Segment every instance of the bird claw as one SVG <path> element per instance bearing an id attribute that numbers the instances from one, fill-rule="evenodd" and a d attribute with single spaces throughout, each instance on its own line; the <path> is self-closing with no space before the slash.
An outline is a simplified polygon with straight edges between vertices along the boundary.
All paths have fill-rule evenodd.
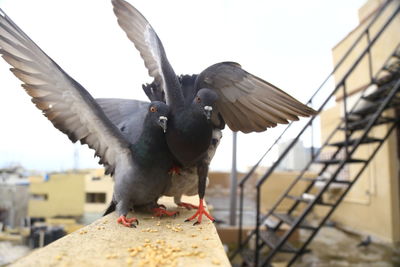
<path id="1" fill-rule="evenodd" d="M 165 210 L 167 209 L 159 208 L 155 208 L 151 211 L 153 211 L 155 217 L 159 217 L 162 218 L 164 216 L 174 217 L 175 218 L 178 214 L 179 216 L 179 212 L 177 211 L 172 212 Z"/>
<path id="2" fill-rule="evenodd" d="M 180 208 L 181 207 L 188 209 L 186 210 L 197 209 L 199 208 L 199 207 L 195 205 L 189 203 L 181 202 L 177 204 Z"/>
<path id="3" fill-rule="evenodd" d="M 139 225 L 139 221 L 135 218 L 134 217 L 130 218 L 125 217 L 127 216 L 121 215 L 117 220 L 117 222 L 127 227 L 134 228 L 136 228 L 136 225 L 134 223 L 136 222 L 137 225 Z"/>
<path id="4" fill-rule="evenodd" d="M 197 225 L 201 223 L 202 221 L 202 216 L 204 215 L 208 218 L 213 222 L 215 222 L 215 219 L 208 213 L 204 207 L 202 198 L 201 200 L 200 198 L 200 204 L 197 211 L 194 215 L 184 221 L 187 222 L 188 222 L 192 220 L 197 217 L 198 217 L 197 221 L 192 225 Z"/>

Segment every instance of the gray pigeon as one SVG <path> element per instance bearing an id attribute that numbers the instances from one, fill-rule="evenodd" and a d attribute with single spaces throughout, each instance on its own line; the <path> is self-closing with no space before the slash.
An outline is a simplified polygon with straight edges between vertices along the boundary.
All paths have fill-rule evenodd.
<path id="1" fill-rule="evenodd" d="M 206 215 L 209 219 L 214 220 L 204 209 L 203 200 L 205 193 L 206 179 L 208 172 L 207 152 L 212 140 L 212 130 L 222 129 L 226 123 L 232 131 L 241 131 L 245 133 L 265 131 L 267 128 L 274 127 L 279 123 L 288 123 L 288 120 L 299 120 L 298 116 L 310 116 L 316 113 L 313 109 L 304 105 L 275 86 L 243 70 L 238 63 L 230 62 L 217 63 L 209 67 L 198 75 L 177 77 L 166 56 L 162 43 L 153 28 L 140 12 L 124 0 L 112 0 L 115 14 L 121 27 L 138 50 L 150 75 L 155 80 L 150 84 L 144 86 L 145 91 L 151 100 L 165 101 L 171 108 L 169 127 L 166 137 L 168 146 L 175 158 L 177 166 L 185 168 L 193 167 L 197 169 L 198 178 L 199 208 L 195 214 L 187 220 L 191 220 L 197 217 L 197 223 L 201 222 L 202 215 Z"/>
<path id="2" fill-rule="evenodd" d="M 106 115 L 128 140 L 136 138 L 137 131 L 135 131 L 137 125 L 141 125 L 143 123 L 143 119 L 140 115 L 142 106 L 146 106 L 148 102 L 126 99 L 96 99 L 97 102 L 103 110 Z M 193 196 L 198 194 L 198 183 L 197 168 L 181 168 L 176 173 L 172 173 L 171 183 L 162 195 L 174 197 L 174 202 L 179 206 L 187 208 L 187 209 L 198 208 L 198 206 L 188 203 L 182 202 L 181 199 L 182 195 Z M 222 134 L 220 130 L 214 130 L 211 144 L 208 149 L 207 154 L 207 162 L 210 163 L 213 157 L 222 137 Z M 107 210 L 106 214 L 113 211 L 113 205 L 111 205 L 109 210 Z"/>
<path id="3" fill-rule="evenodd" d="M 65 72 L 48 56 L 0 9 L 0 52 L 5 61 L 12 65 L 11 72 L 23 82 L 22 86 L 31 97 L 33 102 L 53 124 L 58 129 L 67 135 L 72 142 L 79 141 L 95 150 L 95 155 L 100 158 L 100 163 L 104 165 L 106 174 L 111 174 L 115 180 L 113 203 L 120 217 L 117 221 L 126 226 L 132 226 L 136 219 L 126 217 L 128 212 L 131 208 L 142 208 L 151 209 L 157 214 L 162 213 L 156 203 L 161 194 L 169 187 L 170 179 L 169 171 L 173 164 L 170 153 L 165 140 L 165 134 L 169 112 L 169 108 L 165 103 L 159 102 L 148 103 L 136 101 L 132 107 L 136 112 L 126 119 L 130 121 L 130 128 L 125 129 L 132 134 L 127 139 L 122 133 L 126 130 L 121 128 L 119 129 L 109 120 L 100 107 L 88 92 Z"/>

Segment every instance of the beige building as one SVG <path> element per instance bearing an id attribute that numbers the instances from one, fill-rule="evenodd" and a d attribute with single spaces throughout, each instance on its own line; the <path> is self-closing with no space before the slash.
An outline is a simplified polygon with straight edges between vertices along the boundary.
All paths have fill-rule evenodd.
<path id="1" fill-rule="evenodd" d="M 400 195 L 399 172 L 399 132 L 397 128 L 386 141 L 362 175 L 333 214 L 331 219 L 362 233 L 367 233 L 389 242 L 400 242 Z M 389 56 L 400 43 L 400 19 L 398 15 L 371 50 L 372 73 L 375 75 Z M 366 27 L 380 5 L 386 1 L 380 0 L 369 0 L 359 11 L 359 18 L 360 24 L 332 49 L 334 63 L 337 64 L 349 47 Z M 360 97 L 361 90 L 365 89 L 370 83 L 370 74 L 368 57 L 366 58 L 349 78 L 346 84 L 350 99 L 347 104 L 351 107 L 354 100 Z M 321 115 L 321 130 L 322 140 L 325 140 L 337 125 L 343 114 L 343 91 L 339 90 L 336 96 L 336 102 L 334 106 L 324 111 Z M 362 43 L 356 47 L 335 75 L 335 80 L 337 84 L 354 61 L 367 46 L 367 38 Z M 399 1 L 394 1 L 385 12 L 382 21 L 377 20 L 377 26 L 371 29 L 370 35 L 374 36 L 383 23 L 399 4 Z M 363 145 L 356 154 L 354 158 L 362 158 L 369 155 L 376 144 Z M 389 127 L 386 124 L 373 128 L 369 135 L 371 137 L 382 137 Z M 357 171 L 357 167 L 353 165 L 346 170 L 350 173 Z M 333 141 L 343 141 L 343 136 L 338 134 Z M 387 115 L 395 116 L 393 109 L 386 111 Z"/>
<path id="2" fill-rule="evenodd" d="M 29 216 L 33 217 L 52 218 L 57 217 L 68 217 L 79 218 L 89 213 L 101 214 L 106 208 L 112 197 L 113 185 L 112 177 L 104 175 L 104 169 L 96 170 L 84 170 L 50 174 L 46 177 L 38 176 L 30 177 L 30 184 Z"/>

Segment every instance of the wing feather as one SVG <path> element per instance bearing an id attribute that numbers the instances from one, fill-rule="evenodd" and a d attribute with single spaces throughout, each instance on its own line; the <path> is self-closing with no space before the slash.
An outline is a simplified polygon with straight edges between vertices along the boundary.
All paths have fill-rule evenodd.
<path id="1" fill-rule="evenodd" d="M 289 120 L 299 120 L 298 116 L 308 116 L 315 115 L 316 111 L 300 102 L 291 96 L 275 86 L 243 70 L 239 64 L 232 62 L 222 62 L 211 66 L 202 72 L 197 78 L 195 87 L 197 91 L 203 88 L 209 88 L 215 90 L 219 96 L 217 103 L 218 110 L 221 114 L 224 120 L 232 130 L 246 132 L 260 132 L 270 127 L 274 127 L 279 123 L 287 124 Z"/>
<path id="2" fill-rule="evenodd" d="M 184 105 L 184 100 L 178 79 L 166 56 L 163 45 L 153 28 L 143 15 L 135 8 L 127 2 L 123 0 L 112 0 L 115 14 L 118 20 L 119 25 L 123 29 L 127 36 L 134 44 L 144 61 L 146 67 L 150 76 L 154 78 L 157 88 L 165 92 L 166 99 L 166 103 L 173 108 Z"/>
<path id="3" fill-rule="evenodd" d="M 129 143 L 105 115 L 99 106 L 87 91 L 67 74 L 49 57 L 0 9 L 0 52 L 5 61 L 12 65 L 11 72 L 23 82 L 23 88 L 32 97 L 32 101 L 54 125 L 58 129 L 65 134 L 74 142 L 80 140 L 81 144 L 86 144 L 91 148 L 95 150 L 95 154 L 100 157 L 100 162 L 105 165 L 107 173 L 113 173 L 117 163 L 123 155 L 130 155 Z"/>

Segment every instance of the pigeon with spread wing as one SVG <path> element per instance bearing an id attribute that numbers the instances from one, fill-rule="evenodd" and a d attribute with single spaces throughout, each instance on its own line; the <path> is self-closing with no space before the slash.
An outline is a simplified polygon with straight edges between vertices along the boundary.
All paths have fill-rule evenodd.
<path id="1" fill-rule="evenodd" d="M 177 76 L 168 60 L 163 46 L 155 31 L 143 15 L 129 3 L 123 0 L 112 0 L 114 11 L 120 26 L 139 51 L 150 76 L 154 78 L 153 82 L 144 86 L 144 90 L 151 100 L 165 101 L 169 105 L 171 112 L 166 139 L 178 167 L 188 168 L 193 167 L 197 168 L 198 180 L 198 191 L 200 199 L 198 211 L 188 221 L 197 217 L 197 223 L 201 222 L 202 214 L 213 220 L 204 208 L 203 201 L 208 170 L 207 152 L 211 144 L 213 132 L 221 130 L 226 123 L 231 130 L 247 133 L 254 132 L 261 132 L 280 123 L 286 123 L 290 120 L 298 120 L 300 115 L 306 117 L 316 113 L 313 109 L 303 104 L 275 86 L 245 71 L 238 63 L 230 62 L 223 62 L 212 65 L 198 75 L 190 76 Z"/>
<path id="2" fill-rule="evenodd" d="M 128 212 L 133 208 L 148 208 L 157 214 L 163 213 L 157 204 L 157 200 L 169 186 L 171 177 L 168 172 L 173 165 L 170 153 L 165 140 L 165 133 L 170 109 L 164 102 L 142 102 L 133 100 L 129 103 L 134 111 L 125 120 L 130 121 L 130 126 L 126 129 L 132 134 L 126 138 L 123 133 L 125 130 L 116 126 L 104 113 L 101 107 L 83 87 L 66 73 L 29 38 L 0 8 L 0 53 L 5 61 L 12 65 L 11 72 L 23 82 L 22 86 L 31 97 L 33 102 L 51 122 L 58 129 L 67 135 L 72 142 L 79 141 L 95 150 L 95 155 L 100 158 L 100 163 L 104 165 L 106 174 L 110 174 L 115 178 L 115 183 L 112 207 L 117 210 L 119 216 L 118 221 L 126 226 L 134 226 L 135 218 L 127 218 Z"/>

